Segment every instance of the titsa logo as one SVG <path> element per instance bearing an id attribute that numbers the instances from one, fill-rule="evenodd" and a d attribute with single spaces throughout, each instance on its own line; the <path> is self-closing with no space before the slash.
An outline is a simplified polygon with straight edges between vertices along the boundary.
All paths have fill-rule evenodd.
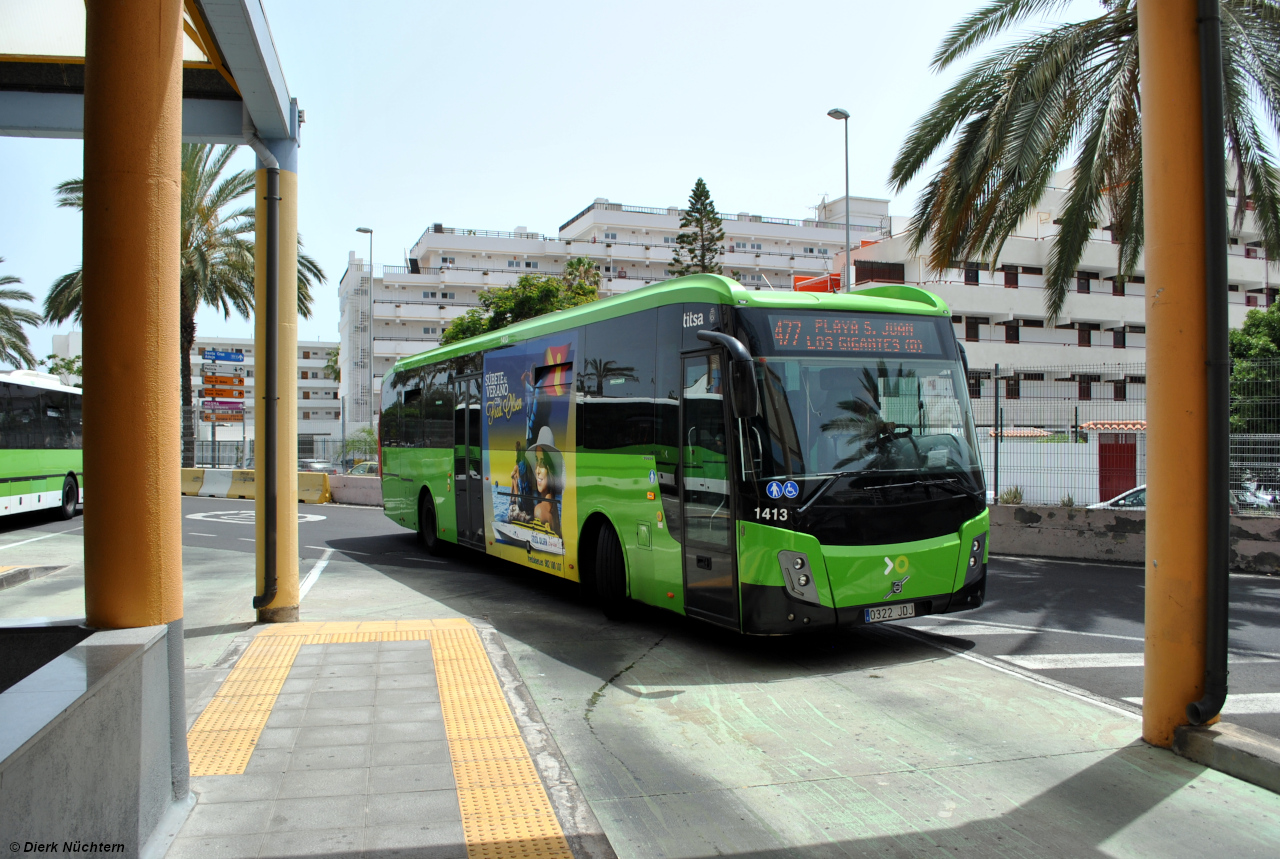
<path id="1" fill-rule="evenodd" d="M 683 314 L 683 327 L 686 328 L 704 325 L 704 317 L 702 313 L 687 312 Z"/>

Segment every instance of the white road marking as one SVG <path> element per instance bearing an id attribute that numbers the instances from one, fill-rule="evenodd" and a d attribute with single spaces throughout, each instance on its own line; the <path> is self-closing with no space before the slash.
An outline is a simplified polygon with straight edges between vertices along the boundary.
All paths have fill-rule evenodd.
<path id="1" fill-rule="evenodd" d="M 362 555 L 369 555 L 372 553 L 361 552 L 350 550 L 334 550 L 330 547 L 312 546 L 303 546 L 306 548 L 322 551 L 338 551 L 343 554 Z"/>
<path id="2" fill-rule="evenodd" d="M 952 623 L 951 624 L 921 625 L 912 628 L 931 632 L 937 634 L 958 637 L 963 637 L 993 635 L 1022 635 L 1030 633 L 1030 630 L 1013 629 L 985 624 L 974 624 Z"/>
<path id="3" fill-rule="evenodd" d="M 187 532 L 192 536 L 213 537 L 217 537 L 217 535 L 198 532 Z"/>
<path id="4" fill-rule="evenodd" d="M 1000 655 L 996 658 L 1030 670 L 1053 670 L 1087 668 L 1121 668 L 1144 667 L 1144 654 L 1140 652 L 1125 653 L 1036 654 L 1028 655 Z M 1231 658 L 1232 664 L 1253 663 L 1271 663 L 1277 661 L 1269 658 L 1254 656 L 1240 656 Z"/>
<path id="5" fill-rule="evenodd" d="M 419 557 L 411 556 L 405 556 L 405 560 L 412 560 L 429 563 L 440 564 L 447 564 L 449 561 L 438 560 Z"/>
<path id="6" fill-rule="evenodd" d="M 255 542 L 257 541 L 253 538 L 237 538 L 238 540 L 248 542 Z"/>
<path id="7" fill-rule="evenodd" d="M 332 549 L 326 549 L 321 557 L 312 568 L 300 585 L 299 600 L 304 599 L 309 591 L 318 579 L 329 562 L 334 550 Z"/>
<path id="8" fill-rule="evenodd" d="M 1119 703 L 1081 688 L 1072 686 L 1040 675 L 1025 672 L 991 658 L 963 651 L 946 644 L 930 636 L 922 635 L 916 628 L 898 625 L 885 625 L 886 630 L 905 635 L 933 648 L 943 651 L 961 659 L 979 664 L 1029 683 L 1048 688 L 1130 719 L 1141 720 L 1141 715 L 1116 705 Z"/>
<path id="9" fill-rule="evenodd" d="M 1244 694 L 1229 694 L 1222 710 L 1222 715 L 1246 715 L 1280 713 L 1280 693 L 1246 693 Z M 1125 697 L 1125 701 L 1141 706 L 1144 698 L 1140 697 Z"/>
<path id="10" fill-rule="evenodd" d="M 188 514 L 185 518 L 198 520 L 251 525 L 255 525 L 255 509 L 235 509 L 231 510 L 207 511 L 198 513 Z M 298 523 L 304 523 L 325 520 L 327 516 L 316 514 L 298 513 Z"/>
<path id="11" fill-rule="evenodd" d="M 985 627 L 1002 628 L 1008 630 L 1010 635 L 1016 632 L 1033 633 L 1056 633 L 1141 642 L 1145 639 L 1140 636 L 1134 636 L 1080 631 L 1057 628 L 1038 627 L 989 621 L 984 621 L 976 625 Z M 938 624 L 921 625 L 910 627 L 917 629 L 945 633 L 948 626 L 962 626 L 970 624 L 952 624 L 942 623 Z"/>
<path id="12" fill-rule="evenodd" d="M 0 546 L 0 550 L 14 547 L 60 535 L 67 534 L 82 529 L 84 526 L 76 526 L 78 527 L 51 533 L 45 535 Z"/>

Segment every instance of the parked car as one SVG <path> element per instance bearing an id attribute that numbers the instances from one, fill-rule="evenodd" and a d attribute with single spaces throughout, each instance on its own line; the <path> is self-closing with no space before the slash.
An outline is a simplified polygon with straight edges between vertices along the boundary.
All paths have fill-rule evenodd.
<path id="1" fill-rule="evenodd" d="M 339 473 L 337 467 L 331 463 L 325 460 L 301 460 L 297 463 L 299 472 L 307 472 L 322 473 L 334 475 Z"/>
<path id="2" fill-rule="evenodd" d="M 378 465 L 376 461 L 367 461 L 358 464 L 349 469 L 347 473 L 354 475 L 378 475 Z"/>
<path id="3" fill-rule="evenodd" d="M 1107 501 L 1095 504 L 1088 505 L 1088 509 L 1145 510 L 1146 490 L 1146 485 L 1144 484 L 1133 489 L 1127 491 Z"/>

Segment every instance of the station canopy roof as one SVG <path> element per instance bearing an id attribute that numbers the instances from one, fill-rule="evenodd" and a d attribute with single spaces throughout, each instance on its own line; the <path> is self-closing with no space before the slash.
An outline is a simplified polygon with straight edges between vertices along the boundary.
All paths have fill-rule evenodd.
<path id="1" fill-rule="evenodd" d="M 296 138 L 297 119 L 260 0 L 183 0 L 183 138 L 189 142 L 242 143 L 245 113 L 262 138 Z M 85 0 L 0 0 L 0 136 L 83 137 Z"/>

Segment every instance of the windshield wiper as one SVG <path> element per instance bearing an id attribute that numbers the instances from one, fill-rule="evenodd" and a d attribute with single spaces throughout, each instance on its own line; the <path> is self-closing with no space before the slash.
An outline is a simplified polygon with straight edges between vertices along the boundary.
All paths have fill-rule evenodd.
<path id="1" fill-rule="evenodd" d="M 967 489 L 964 484 L 953 476 L 935 480 L 917 479 L 908 482 L 881 484 L 873 488 L 890 488 L 915 486 L 949 488 L 964 496 L 975 498 L 982 496 L 980 491 Z M 860 473 L 855 471 L 839 471 L 816 476 L 826 476 L 825 480 L 808 500 L 798 509 L 797 513 L 803 513 L 830 490 L 842 476 Z M 860 477 L 869 478 L 883 474 L 883 472 L 863 472 Z M 856 488 L 861 481 L 855 478 L 849 485 L 850 489 Z"/>

